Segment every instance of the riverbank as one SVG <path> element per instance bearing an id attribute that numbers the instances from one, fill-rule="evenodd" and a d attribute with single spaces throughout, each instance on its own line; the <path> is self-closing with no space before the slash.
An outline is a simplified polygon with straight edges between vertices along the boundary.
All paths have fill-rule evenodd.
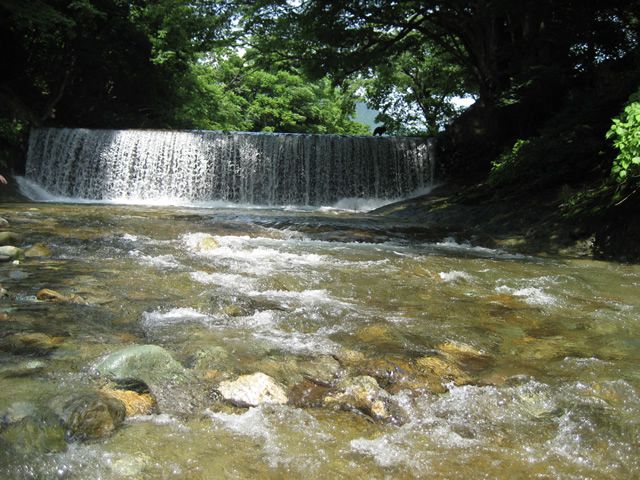
<path id="1" fill-rule="evenodd" d="M 450 234 L 459 240 L 468 241 L 475 245 L 492 248 L 501 248 L 520 253 L 536 255 L 559 255 L 575 257 L 590 257 L 627 262 L 638 262 L 640 258 L 640 227 L 626 220 L 633 217 L 639 206 L 638 198 L 629 198 L 618 205 L 611 203 L 612 187 L 589 185 L 578 189 L 565 185 L 536 192 L 514 188 L 508 189 L 492 188 L 488 183 L 469 186 L 446 184 L 436 188 L 428 194 L 382 207 L 373 213 L 385 216 L 412 220 L 426 228 L 437 227 Z"/>

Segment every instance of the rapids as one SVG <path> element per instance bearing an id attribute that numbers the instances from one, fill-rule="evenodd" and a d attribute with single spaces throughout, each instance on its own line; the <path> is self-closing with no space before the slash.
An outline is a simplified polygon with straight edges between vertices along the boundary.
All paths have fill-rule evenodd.
<path id="1" fill-rule="evenodd" d="M 423 478 L 427 479 L 532 478 L 639 478 L 640 360 L 640 267 L 570 258 L 540 258 L 472 246 L 396 220 L 336 210 L 201 208 L 30 203 L 0 206 L 0 215 L 31 244 L 42 242 L 52 251 L 49 257 L 29 257 L 0 265 L 0 281 L 8 294 L 0 300 L 0 478 L 126 479 L 297 478 Z M 99 388 L 105 381 L 95 368 L 107 355 L 136 344 L 152 344 L 165 348 L 189 375 L 186 383 L 152 386 L 160 407 L 156 413 L 129 417 L 113 434 L 94 441 L 67 440 L 65 448 L 49 450 L 35 431 L 16 427 L 27 412 L 53 410 L 59 399 L 76 392 Z M 298 387 L 319 370 L 329 380 L 313 386 L 330 390 L 346 377 L 373 375 L 401 414 L 396 421 L 378 421 L 357 408 L 334 408 L 320 402 L 293 401 Z M 275 378 L 289 392 L 290 404 L 245 408 L 228 405 L 216 392 L 220 381 L 260 371 Z M 435 357 L 451 369 L 434 383 L 420 384 L 404 381 Z M 47 351 L 19 350 L 9 339 L 35 332 L 56 340 Z M 35 293 L 45 286 L 77 300 L 58 302 L 38 300 Z"/>

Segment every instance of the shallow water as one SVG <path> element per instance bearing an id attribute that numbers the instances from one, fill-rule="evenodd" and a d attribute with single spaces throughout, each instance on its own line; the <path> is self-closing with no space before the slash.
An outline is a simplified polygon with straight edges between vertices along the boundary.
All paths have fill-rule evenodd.
<path id="1" fill-rule="evenodd" d="M 363 214 L 277 210 L 160 208 L 131 206 L 26 204 L 1 206 L 0 213 L 29 244 L 46 243 L 53 255 L 0 264 L 0 282 L 9 294 L 0 303 L 0 340 L 30 331 L 54 337 L 55 345 L 44 353 L 0 347 L 0 443 L 0 478 L 198 478 L 639 478 L 640 387 L 640 267 L 579 259 L 530 257 L 462 244 L 433 232 Z M 131 417 L 109 437 L 93 441 L 70 441 L 64 451 L 48 453 L 11 443 L 6 434 L 17 409 L 46 409 L 72 392 L 99 388 L 104 382 L 94 367 L 108 354 L 137 343 L 164 346 L 188 371 L 188 382 L 151 386 L 161 408 L 157 414 Z M 400 413 L 389 421 L 374 418 L 361 408 L 332 408 L 323 401 L 242 408 L 229 405 L 215 392 L 220 381 L 259 371 L 272 376 L 286 388 L 291 398 L 313 369 L 328 364 L 336 366 L 320 386 L 330 393 L 346 378 L 373 375 Z M 45 287 L 82 300 L 56 303 L 36 300 L 35 293 Z M 437 358 L 449 369 L 447 374 L 419 371 L 425 359 Z M 218 246 L 206 246 L 202 241 L 212 236 Z M 215 360 L 205 356 L 217 346 Z"/>

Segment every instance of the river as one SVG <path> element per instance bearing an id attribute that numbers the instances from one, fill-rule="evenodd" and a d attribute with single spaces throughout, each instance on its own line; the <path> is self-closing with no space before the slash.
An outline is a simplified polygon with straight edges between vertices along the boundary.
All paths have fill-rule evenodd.
<path id="1" fill-rule="evenodd" d="M 44 243 L 50 253 L 0 264 L 0 280 L 8 295 L 0 300 L 0 478 L 86 479 L 337 478 L 478 478 L 639 478 L 640 266 L 572 258 L 532 257 L 469 245 L 392 219 L 334 209 L 212 208 L 40 203 L 0 204 L 0 213 L 28 244 Z M 136 345 L 161 346 L 185 371 L 180 377 L 146 382 L 158 404 L 153 413 L 129 416 L 112 432 L 93 440 L 67 438 L 53 443 L 47 422 L 70 396 L 102 389 L 111 381 L 98 369 L 108 356 Z M 257 371 L 271 376 L 288 395 L 288 403 L 240 407 L 222 398 L 220 384 Z M 46 287 L 66 296 L 62 302 L 36 298 L 36 293 Z M 361 399 L 356 392 L 364 377 L 371 387 Z"/>

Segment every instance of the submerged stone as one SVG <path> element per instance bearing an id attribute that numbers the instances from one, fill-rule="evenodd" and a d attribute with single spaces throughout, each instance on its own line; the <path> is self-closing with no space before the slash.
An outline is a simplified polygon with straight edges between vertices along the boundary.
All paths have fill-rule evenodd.
<path id="1" fill-rule="evenodd" d="M 52 254 L 50 249 L 45 245 L 41 243 L 35 244 L 24 252 L 24 256 L 28 258 L 46 257 L 50 257 Z"/>
<path id="2" fill-rule="evenodd" d="M 454 384 L 459 385 L 463 385 L 469 383 L 471 380 L 467 373 L 460 368 L 455 362 L 445 360 L 436 356 L 426 356 L 418 359 L 416 363 L 418 370 L 427 375 L 433 375 L 444 382 L 453 381 Z"/>
<path id="3" fill-rule="evenodd" d="M 83 299 L 76 295 L 66 296 L 54 290 L 46 288 L 43 288 L 36 293 L 36 298 L 41 301 L 45 301 L 67 303 L 85 303 Z"/>
<path id="4" fill-rule="evenodd" d="M 314 408 L 321 407 L 323 404 L 324 398 L 329 391 L 329 387 L 315 383 L 306 379 L 291 388 L 288 395 L 289 403 L 294 406 L 302 408 Z"/>
<path id="5" fill-rule="evenodd" d="M 36 453 L 56 453 L 65 451 L 67 447 L 65 439 L 65 430 L 59 419 L 51 411 L 36 411 L 35 407 L 26 414 L 14 419 L 8 419 L 7 415 L 3 416 L 3 422 L 5 426 L 0 429 L 0 448 L 22 455 L 32 455 Z"/>
<path id="6" fill-rule="evenodd" d="M 357 410 L 371 417 L 376 420 L 397 423 L 405 422 L 404 413 L 399 406 L 387 392 L 381 388 L 373 377 L 367 376 L 357 376 L 359 377 L 347 378 L 339 382 L 335 391 L 324 398 L 323 405 L 336 407 L 347 410 Z"/>
<path id="7" fill-rule="evenodd" d="M 309 359 L 299 362 L 298 367 L 300 372 L 304 378 L 310 380 L 315 383 L 323 384 L 327 385 L 332 383 L 335 379 L 341 375 L 343 371 L 339 362 L 329 355 L 321 355 L 321 356 Z"/>
<path id="8" fill-rule="evenodd" d="M 0 340 L 0 351 L 6 351 L 14 354 L 29 355 L 46 355 L 60 346 L 64 340 L 62 337 L 55 337 L 39 332 L 29 332 L 25 333 L 18 333 L 10 335 Z"/>
<path id="9" fill-rule="evenodd" d="M 192 368 L 199 370 L 218 370 L 226 367 L 229 362 L 229 354 L 223 347 L 217 346 L 212 346 L 208 347 L 202 348 L 193 353 L 190 357 Z"/>
<path id="10" fill-rule="evenodd" d="M 173 359 L 172 355 L 162 347 L 154 345 L 136 345 L 115 352 L 109 355 L 96 366 L 96 370 L 102 375 L 118 379 L 132 378 L 141 380 L 150 385 L 178 380 L 186 379 L 186 372 L 180 363 Z"/>
<path id="11" fill-rule="evenodd" d="M 63 411 L 63 419 L 65 420 L 67 437 L 72 440 L 90 440 L 102 438 L 110 435 L 119 426 L 123 423 L 126 411 L 125 405 L 121 400 L 98 393 L 92 392 L 74 397 L 65 404 Z"/>
<path id="12" fill-rule="evenodd" d="M 0 232 L 0 246 L 14 245 L 20 244 L 23 240 L 22 235 L 8 231 Z"/>
<path id="13" fill-rule="evenodd" d="M 218 387 L 218 390 L 224 399 L 238 406 L 245 407 L 249 407 L 256 406 L 267 403 L 286 404 L 288 399 L 285 389 L 272 378 L 261 372 L 248 375 L 243 375 L 232 381 L 222 381 Z"/>

